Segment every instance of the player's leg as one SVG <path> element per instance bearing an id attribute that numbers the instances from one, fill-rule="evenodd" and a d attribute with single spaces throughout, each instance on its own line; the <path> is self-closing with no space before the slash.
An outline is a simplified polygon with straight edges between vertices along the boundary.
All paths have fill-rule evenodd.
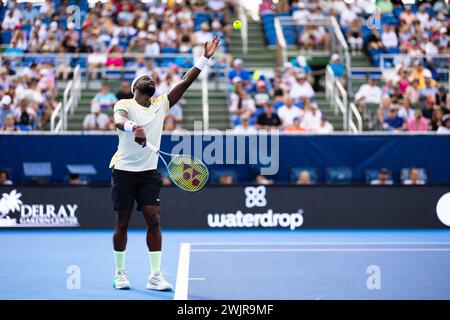
<path id="1" fill-rule="evenodd" d="M 130 285 L 126 275 L 125 264 L 127 237 L 128 224 L 131 217 L 135 194 L 135 188 L 133 183 L 133 179 L 131 174 L 124 171 L 113 170 L 112 177 L 112 187 L 111 194 L 115 216 L 115 225 L 113 238 L 114 256 L 116 269 L 113 283 L 113 287 L 117 289 L 128 289 Z"/>
<path id="2" fill-rule="evenodd" d="M 138 188 L 136 196 L 136 200 L 138 205 L 138 210 L 142 211 L 147 225 L 147 235 L 146 239 L 149 252 L 150 268 L 150 274 L 147 285 L 147 289 L 162 290 L 171 290 L 172 286 L 166 281 L 164 279 L 160 269 L 161 263 L 161 255 L 162 241 L 160 219 L 160 200 L 161 176 L 155 169 L 142 174 L 142 183 Z"/>
<path id="3" fill-rule="evenodd" d="M 162 253 L 161 248 L 162 241 L 160 221 L 160 207 L 156 205 L 146 205 L 142 207 L 143 214 L 147 225 L 147 244 L 149 252 L 150 264 L 150 275 L 148 279 L 147 288 L 155 290 L 172 290 L 172 285 L 165 280 L 161 272 L 161 257 Z"/>

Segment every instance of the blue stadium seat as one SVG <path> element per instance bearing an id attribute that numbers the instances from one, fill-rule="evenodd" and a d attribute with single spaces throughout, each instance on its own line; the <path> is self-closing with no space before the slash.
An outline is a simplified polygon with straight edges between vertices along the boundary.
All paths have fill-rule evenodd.
<path id="1" fill-rule="evenodd" d="M 353 173 L 351 168 L 349 167 L 329 167 L 327 168 L 326 169 L 326 182 L 330 184 L 347 184 L 352 182 Z"/>
<path id="2" fill-rule="evenodd" d="M 316 168 L 312 167 L 295 167 L 291 169 L 291 176 L 290 178 L 291 182 L 296 182 L 301 172 L 306 170 L 309 173 L 310 177 L 311 183 L 314 184 L 318 182 L 319 172 L 320 171 Z"/>
<path id="3" fill-rule="evenodd" d="M 1 32 L 0 35 L 1 43 L 4 44 L 9 44 L 11 42 L 12 34 L 10 31 L 3 31 L 5 32 Z"/>
<path id="4" fill-rule="evenodd" d="M 52 176 L 52 167 L 50 162 L 24 162 L 23 165 L 23 171 L 25 176 L 28 177 L 48 177 Z"/>

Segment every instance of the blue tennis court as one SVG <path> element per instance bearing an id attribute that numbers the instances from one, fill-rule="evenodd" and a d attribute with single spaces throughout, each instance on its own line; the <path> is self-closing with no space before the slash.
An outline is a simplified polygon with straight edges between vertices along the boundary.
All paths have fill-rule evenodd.
<path id="1" fill-rule="evenodd" d="M 125 291 L 114 290 L 111 285 L 114 268 L 110 230 L 97 231 L 59 230 L 40 231 L 36 230 L 2 231 L 0 233 L 0 266 L 3 276 L 0 286 L 0 299 L 222 299 L 450 299 L 450 278 L 447 273 L 450 262 L 450 231 L 444 230 L 428 231 L 327 231 L 323 230 L 313 231 L 168 231 L 164 232 L 162 269 L 168 280 L 175 285 L 175 292 L 154 292 L 145 289 L 149 266 L 144 230 L 134 230 L 129 232 L 126 266 L 132 289 Z"/>

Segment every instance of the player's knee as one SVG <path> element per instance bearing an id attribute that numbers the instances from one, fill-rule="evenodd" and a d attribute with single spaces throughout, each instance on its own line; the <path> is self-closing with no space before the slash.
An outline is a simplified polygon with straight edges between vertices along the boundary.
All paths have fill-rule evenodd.
<path id="1" fill-rule="evenodd" d="M 160 227 L 160 216 L 159 212 L 156 212 L 150 216 L 147 220 L 148 222 L 147 224 L 148 228 L 153 230 L 155 229 L 159 229 Z"/>
<path id="2" fill-rule="evenodd" d="M 116 229 L 119 229 L 121 231 L 126 231 L 128 228 L 128 226 L 130 218 L 126 216 L 118 216 L 116 220 Z"/>

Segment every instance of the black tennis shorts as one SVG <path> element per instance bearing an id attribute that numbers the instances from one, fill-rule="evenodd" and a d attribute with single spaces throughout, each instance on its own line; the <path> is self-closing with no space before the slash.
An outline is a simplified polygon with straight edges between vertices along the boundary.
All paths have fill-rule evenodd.
<path id="1" fill-rule="evenodd" d="M 146 205 L 160 205 L 160 190 L 162 183 L 160 173 L 156 170 L 151 170 L 139 172 L 133 172 L 114 169 L 113 168 L 112 173 L 111 186 L 112 184 L 111 194 L 114 211 L 123 210 L 132 210 L 134 205 L 135 200 L 137 204 L 137 210 L 142 211 L 142 207 Z"/>

